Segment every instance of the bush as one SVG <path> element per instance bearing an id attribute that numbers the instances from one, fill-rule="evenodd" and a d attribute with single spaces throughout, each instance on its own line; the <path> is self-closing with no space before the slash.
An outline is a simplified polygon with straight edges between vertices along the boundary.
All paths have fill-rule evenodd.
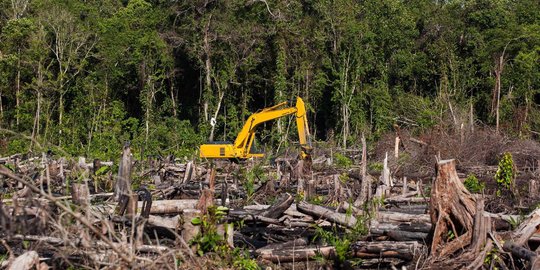
<path id="1" fill-rule="evenodd" d="M 334 156 L 334 164 L 335 164 L 339 167 L 343 168 L 347 168 L 351 167 L 353 163 L 351 159 L 339 153 L 335 153 Z"/>
<path id="2" fill-rule="evenodd" d="M 471 174 L 465 179 L 464 184 L 465 186 L 470 192 L 475 193 L 482 193 L 485 188 L 485 183 L 479 181 L 479 179 L 473 174 Z"/>
<path id="3" fill-rule="evenodd" d="M 502 157 L 499 162 L 497 171 L 494 177 L 496 181 L 498 186 L 497 191 L 497 196 L 501 196 L 502 192 L 509 191 L 513 194 L 514 190 L 515 180 L 516 174 L 516 170 L 511 153 L 506 152 Z"/>

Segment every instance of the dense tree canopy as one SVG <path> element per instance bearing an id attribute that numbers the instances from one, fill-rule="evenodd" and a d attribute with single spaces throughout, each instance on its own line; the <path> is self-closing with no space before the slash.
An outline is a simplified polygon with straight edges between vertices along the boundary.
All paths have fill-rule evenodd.
<path id="1" fill-rule="evenodd" d="M 208 139 L 233 139 L 248 115 L 255 110 L 300 96 L 307 101 L 312 132 L 318 138 L 346 147 L 357 142 L 361 132 L 376 138 L 396 125 L 420 131 L 439 125 L 450 130 L 457 130 L 468 123 L 471 109 L 476 120 L 517 136 L 529 137 L 540 130 L 540 2 L 533 0 L 464 0 L 444 1 L 422 0 L 232 0 L 226 1 L 204 0 L 167 1 L 156 0 L 86 1 L 60 0 L 0 0 L 0 154 L 48 149 L 107 159 L 117 154 L 124 141 L 131 141 L 138 151 L 137 155 L 172 154 L 187 156 L 196 153 L 198 144 Z M 265 126 L 261 132 L 260 142 L 280 148 L 290 142 L 294 121 L 281 119 Z M 212 128 L 210 118 L 216 118 L 217 125 Z"/>

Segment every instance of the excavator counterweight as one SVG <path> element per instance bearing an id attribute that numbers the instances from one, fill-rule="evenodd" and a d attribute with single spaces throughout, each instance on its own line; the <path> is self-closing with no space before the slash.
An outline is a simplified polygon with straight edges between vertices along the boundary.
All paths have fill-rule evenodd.
<path id="1" fill-rule="evenodd" d="M 301 157 L 304 159 L 309 158 L 309 154 L 311 149 L 311 144 L 309 130 L 306 113 L 305 104 L 301 98 L 297 96 L 296 107 L 286 107 L 287 103 L 284 102 L 268 108 L 263 109 L 251 115 L 247 120 L 238 135 L 234 143 L 226 142 L 211 142 L 200 146 L 200 158 L 207 158 L 230 159 L 246 159 L 254 157 L 263 157 L 265 153 L 256 153 L 252 151 L 252 147 L 255 136 L 257 126 L 263 123 L 282 117 L 295 114 L 296 118 L 297 127 L 301 151 Z"/>

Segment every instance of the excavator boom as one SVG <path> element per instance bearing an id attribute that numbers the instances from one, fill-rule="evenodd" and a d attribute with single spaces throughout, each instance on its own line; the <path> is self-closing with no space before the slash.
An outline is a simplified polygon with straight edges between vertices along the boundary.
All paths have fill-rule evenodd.
<path id="1" fill-rule="evenodd" d="M 301 154 L 301 158 L 308 158 L 311 147 L 310 137 L 305 105 L 301 98 L 297 96 L 296 107 L 285 107 L 287 103 L 285 102 L 276 105 L 259 111 L 251 115 L 247 120 L 238 135 L 234 143 L 220 142 L 213 142 L 201 145 L 200 150 L 200 157 L 205 158 L 217 158 L 240 159 L 246 159 L 254 157 L 263 157 L 265 153 L 255 153 L 251 151 L 252 146 L 255 136 L 257 126 L 263 123 L 279 118 L 295 114 L 300 144 L 302 149 Z"/>

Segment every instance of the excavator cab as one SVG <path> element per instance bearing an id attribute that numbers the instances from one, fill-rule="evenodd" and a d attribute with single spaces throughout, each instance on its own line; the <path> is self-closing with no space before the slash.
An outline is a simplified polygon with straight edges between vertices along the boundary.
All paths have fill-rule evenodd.
<path id="1" fill-rule="evenodd" d="M 251 115 L 247 120 L 237 137 L 234 143 L 226 142 L 211 142 L 200 146 L 200 158 L 227 159 L 237 159 L 242 160 L 254 157 L 264 157 L 264 153 L 254 151 L 254 143 L 257 125 L 258 126 L 265 122 L 290 115 L 295 114 L 301 150 L 300 155 L 302 159 L 309 159 L 311 149 L 312 149 L 306 113 L 305 104 L 301 98 L 297 96 L 296 106 L 292 107 L 286 107 L 287 101 L 268 108 L 263 109 Z"/>

